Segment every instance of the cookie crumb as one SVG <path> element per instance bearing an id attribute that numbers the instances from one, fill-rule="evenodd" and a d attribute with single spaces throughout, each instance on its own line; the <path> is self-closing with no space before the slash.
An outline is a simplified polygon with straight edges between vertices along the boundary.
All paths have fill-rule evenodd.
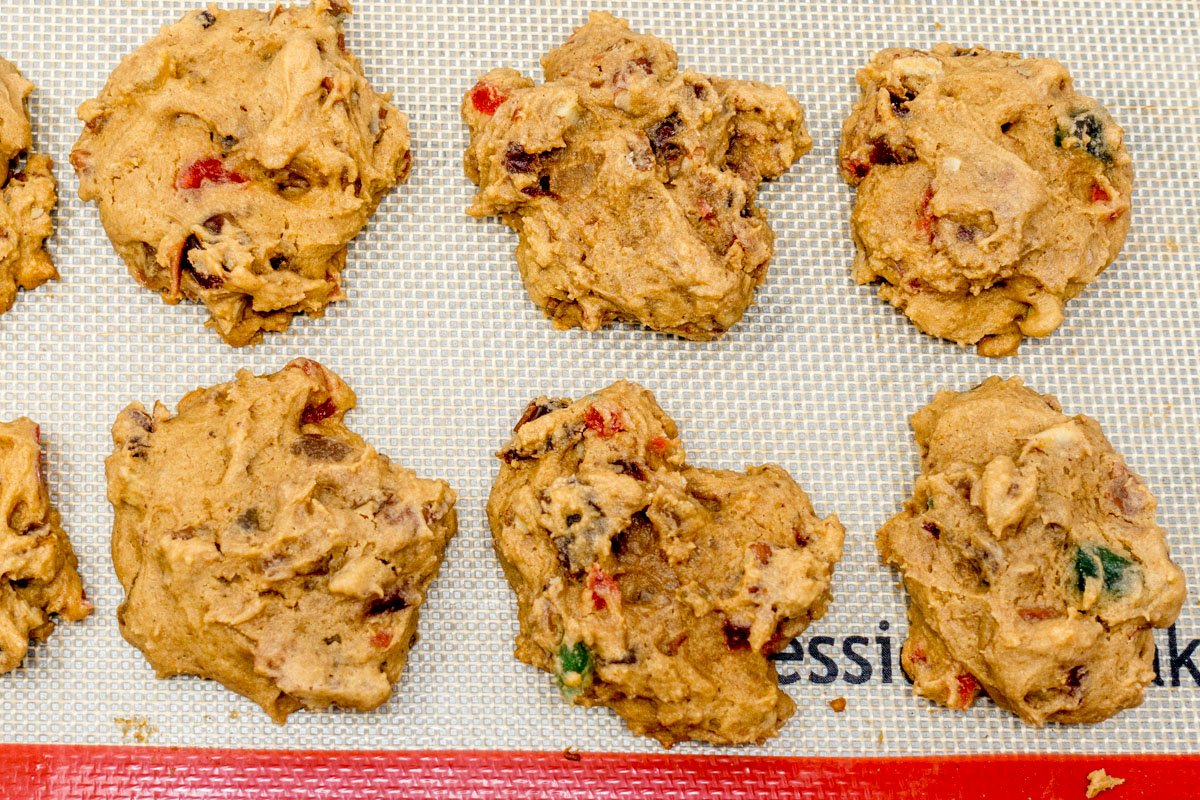
<path id="1" fill-rule="evenodd" d="M 562 751 L 563 758 L 569 761 L 577 762 L 582 760 L 582 756 L 576 748 L 570 746 L 565 748 Z"/>
<path id="2" fill-rule="evenodd" d="M 152 736 L 158 732 L 158 728 L 142 715 L 136 717 L 115 717 L 113 721 L 120 727 L 122 739 L 132 739 L 139 743 L 147 743 Z"/>
<path id="3" fill-rule="evenodd" d="M 229 719 L 236 720 L 240 719 L 240 712 L 235 709 L 229 712 Z"/>
<path id="4" fill-rule="evenodd" d="M 843 697 L 838 697 L 829 701 L 829 705 L 835 713 L 841 713 L 846 709 L 847 703 L 846 699 Z"/>
<path id="5" fill-rule="evenodd" d="M 1103 792 L 1125 783 L 1125 779 L 1118 778 L 1108 775 L 1104 768 L 1090 772 L 1087 777 L 1089 782 L 1086 792 L 1086 797 L 1090 799 L 1094 798 Z"/>

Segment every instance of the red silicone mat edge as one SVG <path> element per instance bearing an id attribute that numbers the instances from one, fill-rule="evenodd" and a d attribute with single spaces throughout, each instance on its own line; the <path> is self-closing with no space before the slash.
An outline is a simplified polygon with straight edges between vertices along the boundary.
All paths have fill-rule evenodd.
<path id="1" fill-rule="evenodd" d="M 823 758 L 683 755 L 579 754 L 484 751 L 282 751 L 225 749 L 43 745 L 0 745 L 0 798 L 16 800 L 208 799 L 269 800 L 308 798 L 331 800 L 514 798 L 615 799 L 750 798 L 936 800 L 1077 800 L 1084 799 L 1088 772 L 1102 767 L 1127 783 L 1101 795 L 1102 800 L 1195 796 L 1200 782 L 1200 755 L 1174 756 L 1068 755 L 953 756 L 910 758 Z"/>

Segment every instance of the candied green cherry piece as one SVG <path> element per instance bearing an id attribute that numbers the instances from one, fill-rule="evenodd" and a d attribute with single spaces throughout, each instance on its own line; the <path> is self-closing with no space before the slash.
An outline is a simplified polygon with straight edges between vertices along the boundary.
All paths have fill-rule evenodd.
<path id="1" fill-rule="evenodd" d="M 589 649 L 583 642 L 578 642 L 572 646 L 562 644 L 558 650 L 555 674 L 557 684 L 564 698 L 571 703 L 591 684 L 593 670 L 593 659 Z"/>
<path id="2" fill-rule="evenodd" d="M 1126 580 L 1130 571 L 1134 568 L 1133 562 L 1128 558 L 1103 546 L 1078 547 L 1075 552 L 1074 563 L 1077 590 L 1082 594 L 1089 578 L 1100 578 L 1104 592 L 1116 595 L 1122 594 L 1126 587 Z"/>
<path id="3" fill-rule="evenodd" d="M 1106 590 L 1118 594 L 1124 589 L 1125 579 L 1132 565 L 1131 561 L 1123 556 L 1104 547 L 1100 546 L 1095 549 L 1101 565 Z"/>
<path id="4" fill-rule="evenodd" d="M 1099 566 L 1094 558 L 1084 548 L 1077 548 L 1075 555 L 1074 566 L 1076 577 L 1076 588 L 1081 593 L 1084 591 L 1087 579 L 1099 577 L 1100 573 Z"/>

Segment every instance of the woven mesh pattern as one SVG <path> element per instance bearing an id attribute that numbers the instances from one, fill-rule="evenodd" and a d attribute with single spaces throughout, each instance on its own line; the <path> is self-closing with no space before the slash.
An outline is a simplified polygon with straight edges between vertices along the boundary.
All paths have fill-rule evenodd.
<path id="1" fill-rule="evenodd" d="M 516 609 L 491 548 L 483 507 L 497 465 L 493 456 L 528 399 L 540 393 L 578 396 L 624 376 L 647 385 L 679 423 L 694 463 L 733 468 L 772 460 L 792 471 L 822 514 L 837 511 L 847 528 L 846 554 L 835 579 L 833 609 L 799 643 L 804 660 L 781 663 L 800 711 L 762 753 L 848 755 L 1025 751 L 1168 751 L 1192 748 L 1200 721 L 1198 678 L 1178 663 L 1179 688 L 1171 688 L 1168 636 L 1161 632 L 1165 686 L 1150 688 L 1145 706 L 1096 727 L 1032 730 L 985 701 L 965 715 L 936 709 L 913 696 L 895 664 L 904 627 L 904 597 L 895 574 L 879 565 L 872 534 L 908 493 L 918 464 L 906 417 L 941 387 L 965 388 L 992 374 L 1019 374 L 1032 386 L 1095 418 L 1160 499 L 1159 515 L 1194 593 L 1200 565 L 1199 437 L 1200 232 L 1195 154 L 1200 147 L 1200 9 L 1182 3 L 1018 0 L 916 4 L 615 2 L 611 10 L 675 44 L 685 68 L 785 85 L 806 107 L 815 150 L 759 196 L 779 236 L 770 275 L 742 323 L 718 343 L 691 343 L 621 326 L 596 334 L 554 331 L 526 297 L 512 256 L 516 237 L 496 221 L 472 221 L 463 212 L 474 189 L 460 169 L 466 134 L 457 113 L 460 96 L 487 68 L 508 64 L 540 78 L 537 59 L 586 18 L 580 2 L 358 2 L 346 36 L 376 87 L 389 89 L 412 121 L 414 169 L 410 183 L 389 195 L 352 248 L 344 277 L 348 300 L 251 350 L 232 350 L 202 326 L 202 307 L 168 306 L 129 278 L 103 233 L 95 208 L 81 205 L 67 156 L 78 131 L 76 105 L 97 93 L 120 58 L 189 8 L 189 3 L 8 0 L 0 17 L 2 50 L 38 85 L 33 102 L 36 146 L 55 157 L 62 198 L 53 250 L 63 280 L 24 294 L 0 322 L 0 418 L 29 414 L 43 425 L 51 486 L 78 552 L 96 613 L 84 623 L 64 626 L 0 684 L 0 737 L 27 742 L 108 743 L 127 742 L 114 718 L 145 718 L 151 744 L 303 748 L 513 748 L 654 751 L 608 711 L 569 708 L 546 677 L 511 656 Z M 107 553 L 111 521 L 103 474 L 111 420 L 131 400 L 176 402 L 190 388 L 228 380 L 240 366 L 270 373 L 300 354 L 318 359 L 342 375 L 360 396 L 348 422 L 379 449 L 422 474 L 448 479 L 459 493 L 461 529 L 423 611 L 420 641 L 393 700 L 376 713 L 300 713 L 280 728 L 248 702 L 211 682 L 188 678 L 157 681 L 142 656 L 120 638 L 114 614 L 122 596 Z M 854 70 L 885 45 L 929 46 L 942 40 L 1059 58 L 1069 65 L 1081 91 L 1100 99 L 1124 127 L 1137 172 L 1133 228 L 1117 264 L 1068 308 L 1066 323 L 1049 339 L 1024 343 L 1020 356 L 997 363 L 924 335 L 849 276 L 851 193 L 836 175 L 836 136 L 855 96 Z M 1200 634 L 1194 598 L 1178 623 L 1177 651 Z M 843 650 L 846 637 L 874 665 L 868 682 Z M 812 648 L 833 655 L 839 672 L 833 683 L 813 682 L 828 673 Z M 876 636 L 886 640 L 894 663 L 887 683 Z M 839 695 L 849 702 L 840 715 L 826 704 Z"/>

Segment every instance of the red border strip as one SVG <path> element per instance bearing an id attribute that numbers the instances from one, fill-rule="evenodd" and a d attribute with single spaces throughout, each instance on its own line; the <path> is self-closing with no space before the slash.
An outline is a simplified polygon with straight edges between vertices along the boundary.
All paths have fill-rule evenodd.
<path id="1" fill-rule="evenodd" d="M 16 745 L 0 745 L 0 797 L 4 800 L 284 800 L 362 800 L 508 798 L 560 800 L 653 798 L 657 800 L 757 800 L 761 798 L 892 800 L 1082 800 L 1090 771 L 1102 767 L 1127 783 L 1100 796 L 1105 800 L 1194 796 L 1200 783 L 1200 756 L 965 756 L 910 758 L 791 758 L 739 756 L 584 754 L 576 761 L 560 753 L 474 751 L 289 751 Z"/>

